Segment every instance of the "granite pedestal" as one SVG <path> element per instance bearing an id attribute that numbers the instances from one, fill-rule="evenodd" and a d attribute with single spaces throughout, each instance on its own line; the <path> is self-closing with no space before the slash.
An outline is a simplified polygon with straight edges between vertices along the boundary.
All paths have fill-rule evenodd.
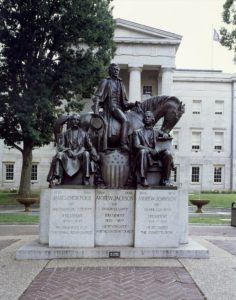
<path id="1" fill-rule="evenodd" d="M 18 249 L 16 255 L 16 259 L 36 259 L 69 258 L 96 258 L 121 257 L 126 258 L 177 257 L 208 258 L 208 250 L 192 241 L 188 241 L 188 217 L 187 192 L 175 189 L 146 189 L 140 190 L 96 189 L 82 189 L 58 188 L 45 190 L 41 192 L 40 215 L 40 229 L 39 240 Z"/>

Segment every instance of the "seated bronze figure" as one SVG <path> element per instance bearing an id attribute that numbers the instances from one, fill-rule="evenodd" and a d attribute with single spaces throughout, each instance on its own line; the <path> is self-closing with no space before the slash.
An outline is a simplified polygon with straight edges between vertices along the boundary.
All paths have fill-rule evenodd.
<path id="1" fill-rule="evenodd" d="M 51 186 L 56 178 L 58 185 L 65 183 L 65 178 L 67 178 L 67 184 L 69 184 L 71 179 L 82 169 L 82 182 L 77 182 L 77 184 L 89 185 L 90 174 L 91 166 L 91 160 L 98 161 L 99 157 L 96 150 L 93 145 L 88 134 L 80 128 L 80 117 L 77 115 L 72 115 L 68 120 L 68 129 L 63 133 L 59 133 L 57 137 L 57 152 L 53 159 L 47 180 Z"/>
<path id="2" fill-rule="evenodd" d="M 141 184 L 144 188 L 149 186 L 147 179 L 147 173 L 150 167 L 151 167 L 155 164 L 162 168 L 161 172 L 160 185 L 165 186 L 171 186 L 170 177 L 171 170 L 173 167 L 173 158 L 171 153 L 169 149 L 158 148 L 158 139 L 161 139 L 163 143 L 163 139 L 168 140 L 169 136 L 163 137 L 163 133 L 153 128 L 155 121 L 154 114 L 150 111 L 146 111 L 143 118 L 144 126 L 133 133 L 133 142 L 134 148 L 136 152 L 135 165 L 135 170 L 141 181 Z M 160 162 L 158 165 L 158 160 Z"/>

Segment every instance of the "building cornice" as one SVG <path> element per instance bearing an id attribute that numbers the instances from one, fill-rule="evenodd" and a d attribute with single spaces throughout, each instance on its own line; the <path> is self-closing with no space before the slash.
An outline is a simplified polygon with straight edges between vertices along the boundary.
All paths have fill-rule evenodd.
<path id="1" fill-rule="evenodd" d="M 210 70 L 184 69 L 177 69 L 174 73 L 173 80 L 176 82 L 203 82 L 216 83 L 214 82 L 221 83 L 231 83 L 236 80 L 235 79 L 235 74 L 225 73 L 224 73 L 220 70 Z"/>
<path id="2" fill-rule="evenodd" d="M 118 45 L 119 43 L 126 44 L 144 44 L 161 45 L 173 45 L 175 46 L 180 44 L 180 41 L 170 40 L 164 39 L 166 40 L 158 39 L 151 39 L 147 38 L 145 39 L 133 38 L 119 37 L 115 37 L 114 40 Z"/>
<path id="3" fill-rule="evenodd" d="M 144 32 L 149 34 L 152 33 L 155 35 L 161 36 L 164 38 L 182 39 L 182 36 L 177 34 L 159 29 L 144 25 L 134 22 L 119 18 L 116 19 L 116 23 L 118 26 L 127 27 L 125 28 L 135 29 L 141 32 Z"/>
<path id="4" fill-rule="evenodd" d="M 117 29 L 118 27 L 130 30 L 134 32 L 140 33 L 144 34 L 144 37 L 130 37 L 116 36 L 116 33 L 113 40 L 117 43 L 148 44 L 159 44 L 163 45 L 165 44 L 170 45 L 174 45 L 178 47 L 180 45 L 182 38 L 182 36 L 177 34 L 147 26 L 126 20 L 118 18 L 117 20 L 116 18 L 116 25 Z"/>
<path id="5" fill-rule="evenodd" d="M 216 83 L 214 82 L 221 83 L 231 83 L 233 82 L 232 78 L 210 78 L 204 77 L 206 78 L 198 77 L 178 77 L 174 75 L 173 80 L 175 82 L 200 82 L 207 83 L 205 82 L 212 83 Z"/>

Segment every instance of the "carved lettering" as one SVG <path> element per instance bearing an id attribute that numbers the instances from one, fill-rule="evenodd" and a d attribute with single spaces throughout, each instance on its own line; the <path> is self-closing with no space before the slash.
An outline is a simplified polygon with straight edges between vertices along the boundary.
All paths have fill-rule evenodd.
<path id="1" fill-rule="evenodd" d="M 94 191 L 82 190 L 77 190 L 54 190 L 51 203 L 51 209 L 49 241 L 49 245 L 52 246 L 94 246 Z"/>
<path id="2" fill-rule="evenodd" d="M 96 245 L 119 245 L 126 246 L 133 245 L 134 223 L 134 191 L 130 190 L 120 190 L 118 195 L 115 190 L 108 190 L 104 191 L 100 190 L 102 191 L 98 191 L 96 199 Z"/>
<path id="3" fill-rule="evenodd" d="M 178 199 L 176 190 L 148 190 L 144 191 L 137 191 L 136 202 L 136 225 L 135 242 L 135 246 L 141 247 L 150 246 L 156 247 L 161 246 L 174 246 L 178 244 L 176 231 L 178 222 L 177 217 L 177 201 Z"/>

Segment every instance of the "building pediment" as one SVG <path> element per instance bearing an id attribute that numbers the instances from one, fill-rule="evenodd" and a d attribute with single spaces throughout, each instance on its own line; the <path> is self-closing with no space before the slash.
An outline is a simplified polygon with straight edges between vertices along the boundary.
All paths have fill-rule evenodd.
<path id="1" fill-rule="evenodd" d="M 181 42 L 182 36 L 162 30 L 147 26 L 143 25 L 137 23 L 122 19 L 116 19 L 116 27 L 114 37 L 115 43 L 126 43 L 149 44 L 163 44 L 170 45 L 168 44 L 179 46 L 180 42 Z"/>

